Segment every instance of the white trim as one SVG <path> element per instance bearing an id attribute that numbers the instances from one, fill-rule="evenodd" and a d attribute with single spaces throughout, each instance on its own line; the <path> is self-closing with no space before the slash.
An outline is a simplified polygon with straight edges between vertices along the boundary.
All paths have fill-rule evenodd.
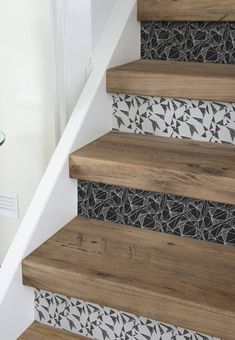
<path id="1" fill-rule="evenodd" d="M 0 294 L 0 338 L 6 340 L 15 340 L 33 320 L 33 289 L 22 286 L 21 275 L 21 260 L 51 236 L 76 215 L 77 209 L 76 205 L 77 189 L 77 181 L 69 179 L 68 162 L 68 155 L 73 151 L 80 148 L 95 139 L 111 130 L 112 126 L 112 97 L 106 93 L 106 69 L 111 67 L 140 58 L 140 28 L 137 19 L 136 0 L 118 0 L 113 12 L 100 40 L 95 59 L 93 69 L 62 137 L 45 174 L 5 259 L 0 274 L 1 289 Z"/>

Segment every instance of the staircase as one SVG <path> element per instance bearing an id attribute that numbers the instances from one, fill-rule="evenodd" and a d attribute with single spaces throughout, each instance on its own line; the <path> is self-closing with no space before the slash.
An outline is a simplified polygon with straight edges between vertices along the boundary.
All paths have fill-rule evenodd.
<path id="1" fill-rule="evenodd" d="M 112 339 L 210 340 L 214 339 L 233 340 L 235 332 L 235 205 L 235 160 L 234 151 L 235 137 L 234 101 L 235 85 L 235 41 L 234 36 L 235 24 L 227 22 L 235 19 L 235 6 L 233 1 L 194 1 L 138 0 L 138 19 L 142 22 L 142 59 L 107 70 L 107 91 L 113 98 L 113 131 L 69 155 L 70 177 L 78 181 L 78 216 L 22 261 L 23 283 L 35 289 L 35 301 L 36 321 L 19 339 L 81 339 L 85 337 L 101 340 Z M 183 19 L 189 22 L 176 22 Z"/>

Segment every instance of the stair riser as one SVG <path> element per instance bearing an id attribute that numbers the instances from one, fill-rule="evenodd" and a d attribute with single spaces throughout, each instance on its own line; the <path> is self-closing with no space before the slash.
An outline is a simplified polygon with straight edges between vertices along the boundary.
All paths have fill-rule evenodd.
<path id="1" fill-rule="evenodd" d="M 106 307 L 100 306 L 80 300 L 44 291 L 37 291 L 35 293 L 35 316 L 37 321 L 67 330 L 76 334 L 81 334 L 103 340 L 114 340 L 125 336 L 129 339 L 142 340 L 146 335 L 152 338 L 157 338 L 161 337 L 166 340 L 172 340 L 172 336 L 183 336 L 195 340 L 215 340 L 215 338 L 209 336 L 205 336 L 191 331 L 141 317 L 138 317 L 132 314 L 122 312 Z"/>
<path id="2" fill-rule="evenodd" d="M 155 59 L 180 61 L 209 62 L 231 64 L 235 63 L 235 23 L 207 22 L 143 22 L 141 25 L 141 57 L 144 59 Z"/>
<path id="3" fill-rule="evenodd" d="M 78 181 L 78 215 L 91 218 L 95 218 L 106 221 L 111 221 L 116 223 L 129 225 L 140 228 L 145 228 L 155 231 L 159 231 L 181 236 L 223 244 L 230 245 L 235 245 L 235 206 L 186 198 L 178 196 L 155 193 L 103 184 Z"/>
<path id="4" fill-rule="evenodd" d="M 157 136 L 192 139 L 200 141 L 211 142 L 235 144 L 235 103 L 223 103 L 193 100 L 180 100 L 168 98 L 114 94 L 113 97 L 113 128 L 118 131 L 132 133 L 150 134 Z"/>

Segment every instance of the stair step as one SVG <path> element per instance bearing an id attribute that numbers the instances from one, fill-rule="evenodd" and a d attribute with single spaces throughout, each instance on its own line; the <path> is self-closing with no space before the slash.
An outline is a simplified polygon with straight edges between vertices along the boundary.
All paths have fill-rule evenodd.
<path id="1" fill-rule="evenodd" d="M 48 326 L 35 322 L 17 339 L 20 340 L 68 340 L 72 339 L 81 340 L 89 339 L 85 337 L 64 331 L 63 330 Z"/>
<path id="2" fill-rule="evenodd" d="M 77 217 L 36 250 L 23 261 L 23 281 L 25 285 L 70 296 L 113 308 L 173 324 L 197 331 L 226 339 L 233 339 L 235 332 L 235 253 L 234 248 L 183 238 L 162 233 L 158 233 L 102 221 Z"/>
<path id="3" fill-rule="evenodd" d="M 179 139 L 115 132 L 114 131 L 107 134 L 70 155 L 70 176 L 77 179 L 93 182 L 103 183 L 144 190 L 172 194 L 204 200 L 235 204 L 235 148 L 233 145 L 209 143 L 183 139 Z"/>
<path id="4" fill-rule="evenodd" d="M 235 4 L 234 0 L 202 0 L 204 1 L 193 0 L 138 0 L 138 20 L 143 21 L 211 21 L 235 21 Z"/>
<path id="5" fill-rule="evenodd" d="M 235 69 L 234 65 L 224 64 L 187 62 L 154 60 L 145 60 L 142 59 L 107 70 L 107 91 L 110 93 L 118 93 L 138 95 L 146 95 L 173 98 L 206 100 L 213 101 L 231 102 L 235 101 Z"/>

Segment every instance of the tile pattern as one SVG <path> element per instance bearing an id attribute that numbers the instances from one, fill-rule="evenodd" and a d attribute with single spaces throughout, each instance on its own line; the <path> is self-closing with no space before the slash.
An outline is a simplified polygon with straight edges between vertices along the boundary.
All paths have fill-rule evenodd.
<path id="1" fill-rule="evenodd" d="M 230 63 L 231 64 L 235 63 L 235 22 L 226 23 L 218 22 L 143 22 L 141 26 L 141 55 L 143 59 L 150 59 L 173 60 L 180 61 L 203 62 Z"/>
<path id="2" fill-rule="evenodd" d="M 196 200 L 177 196 L 119 187 L 105 184 L 91 183 L 78 181 L 78 215 L 132 226 L 140 228 L 144 228 L 176 235 L 228 245 L 235 245 L 235 206 L 212 202 Z"/>
<path id="3" fill-rule="evenodd" d="M 65 296 L 44 291 L 35 290 L 35 317 L 36 321 L 72 332 L 78 334 L 100 340 L 188 340 L 216 340 L 215 338 L 163 323 L 140 317 L 127 313 L 118 311 L 107 307 L 102 307 L 98 305 L 73 298 L 69 298 Z"/>
<path id="4" fill-rule="evenodd" d="M 113 94 L 113 128 L 122 132 L 148 134 L 167 137 L 182 138 L 188 138 L 196 140 L 224 143 L 235 143 L 235 103 L 222 103 L 194 100 L 181 100 L 166 98 L 143 96 L 138 96 L 119 94 Z"/>

